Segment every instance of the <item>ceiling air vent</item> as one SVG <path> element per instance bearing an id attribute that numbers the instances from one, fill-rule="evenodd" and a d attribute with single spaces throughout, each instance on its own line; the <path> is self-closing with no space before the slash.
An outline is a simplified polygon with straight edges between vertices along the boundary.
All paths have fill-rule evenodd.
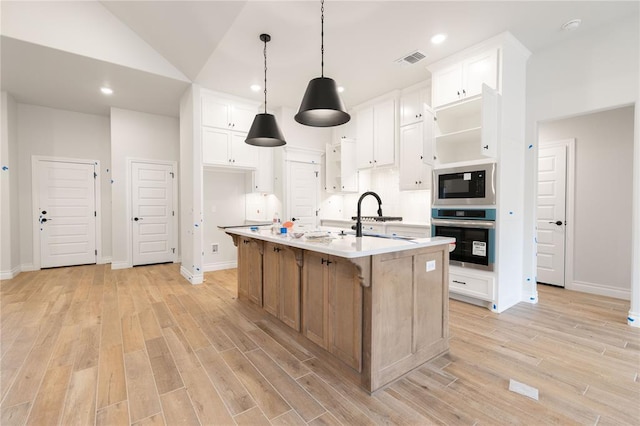
<path id="1" fill-rule="evenodd" d="M 418 50 L 416 51 L 396 60 L 396 63 L 403 65 L 411 65 L 416 63 L 425 58 L 426 58 L 426 54 L 422 53 L 422 52 Z"/>

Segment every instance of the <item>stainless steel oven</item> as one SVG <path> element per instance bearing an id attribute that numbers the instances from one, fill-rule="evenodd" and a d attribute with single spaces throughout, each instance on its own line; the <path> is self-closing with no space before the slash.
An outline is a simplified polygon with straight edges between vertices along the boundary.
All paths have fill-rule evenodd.
<path id="1" fill-rule="evenodd" d="M 434 187 L 432 191 L 433 206 L 448 206 L 457 205 L 461 206 L 472 205 L 485 205 L 487 206 L 496 204 L 496 192 L 495 183 L 496 163 L 487 163 L 483 164 L 443 169 L 435 169 L 433 172 L 433 181 Z"/>
<path id="2" fill-rule="evenodd" d="M 450 264 L 470 268 L 493 271 L 495 260 L 495 221 L 496 213 L 495 209 L 441 209 L 433 208 L 431 226 L 433 236 L 443 236 L 455 238 L 457 242 L 450 246 Z"/>

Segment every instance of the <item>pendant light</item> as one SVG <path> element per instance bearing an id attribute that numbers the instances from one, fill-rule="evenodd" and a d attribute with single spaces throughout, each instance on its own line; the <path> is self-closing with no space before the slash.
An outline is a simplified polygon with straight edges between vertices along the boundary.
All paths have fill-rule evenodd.
<path id="1" fill-rule="evenodd" d="M 324 34 L 324 0 L 321 0 L 321 77 L 313 79 L 309 82 L 300 107 L 299 111 L 295 116 L 295 120 L 300 124 L 316 127 L 328 127 L 341 125 L 349 121 L 350 117 L 338 93 L 336 82 L 332 79 L 324 76 L 324 46 L 323 42 Z"/>
<path id="2" fill-rule="evenodd" d="M 264 71 L 265 75 L 264 80 L 264 113 L 257 113 L 245 140 L 245 143 L 256 146 L 267 147 L 272 147 L 281 146 L 286 144 L 283 134 L 277 124 L 275 117 L 271 114 L 267 114 L 267 58 L 266 47 L 271 38 L 270 34 L 261 34 L 259 38 L 264 42 Z"/>

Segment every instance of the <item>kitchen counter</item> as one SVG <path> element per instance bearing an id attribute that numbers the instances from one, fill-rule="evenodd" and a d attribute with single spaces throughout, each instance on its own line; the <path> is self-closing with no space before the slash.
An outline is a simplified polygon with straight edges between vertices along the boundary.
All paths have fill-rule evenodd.
<path id="1" fill-rule="evenodd" d="M 339 369 L 345 379 L 352 380 L 371 394 L 424 363 L 447 352 L 449 348 L 448 311 L 448 283 L 449 243 L 454 242 L 451 238 L 419 238 L 411 240 L 382 238 L 368 236 L 340 235 L 340 230 L 322 230 L 323 240 L 313 241 L 307 236 L 297 239 L 287 235 L 273 235 L 269 229 L 228 228 L 224 231 L 231 236 L 238 250 L 238 299 L 255 305 L 277 318 L 283 331 L 309 346 L 318 360 Z"/>
<path id="2" fill-rule="evenodd" d="M 253 238 L 274 243 L 287 245 L 293 247 L 346 258 L 355 258 L 427 247 L 445 244 L 454 243 L 456 239 L 443 237 L 419 238 L 406 239 L 402 238 L 385 238 L 369 236 L 358 238 L 350 234 L 343 235 L 340 230 L 333 228 L 323 228 L 327 235 L 326 239 L 311 239 L 306 236 L 295 238 L 289 234 L 283 235 L 272 234 L 270 229 L 260 228 L 256 231 L 252 231 L 248 228 L 226 228 L 225 233 Z M 320 235 L 315 231 L 312 235 Z"/>

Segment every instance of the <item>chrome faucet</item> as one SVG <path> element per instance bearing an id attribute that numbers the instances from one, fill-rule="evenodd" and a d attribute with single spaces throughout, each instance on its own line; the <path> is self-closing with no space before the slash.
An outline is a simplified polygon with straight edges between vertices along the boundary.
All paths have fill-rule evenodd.
<path id="1" fill-rule="evenodd" d="M 361 204 L 363 199 L 368 195 L 372 195 L 377 199 L 378 203 L 378 216 L 382 217 L 382 211 L 381 207 L 382 203 L 381 199 L 377 193 L 369 191 L 362 194 L 359 199 L 357 205 L 357 219 L 355 227 L 356 233 L 356 237 L 362 237 L 361 209 Z"/>

